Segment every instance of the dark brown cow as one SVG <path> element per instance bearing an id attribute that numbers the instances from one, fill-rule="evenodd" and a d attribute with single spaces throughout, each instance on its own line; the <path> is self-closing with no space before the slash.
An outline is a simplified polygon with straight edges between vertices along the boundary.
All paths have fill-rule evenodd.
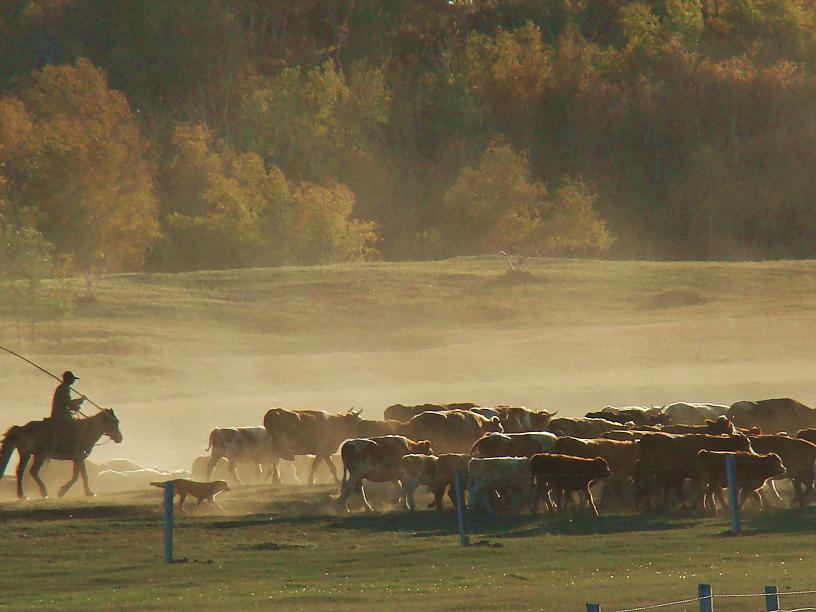
<path id="1" fill-rule="evenodd" d="M 387 420 L 406 422 L 410 420 L 414 417 L 425 412 L 438 412 L 452 410 L 468 410 L 479 405 L 469 402 L 461 402 L 463 403 L 440 404 L 425 404 L 408 406 L 400 404 L 391 405 L 384 410 L 384 418 Z"/>
<path id="2" fill-rule="evenodd" d="M 808 429 L 803 429 L 797 432 L 796 437 L 807 441 L 816 444 L 816 428 L 806 428 Z"/>
<path id="3" fill-rule="evenodd" d="M 502 427 L 498 417 L 488 419 L 468 410 L 451 410 L 439 412 L 427 412 L 420 414 L 413 418 L 400 429 L 401 434 L 412 439 L 423 439 L 430 440 L 438 453 L 464 453 L 469 452 L 474 442 L 487 432 L 502 432 Z"/>
<path id="4" fill-rule="evenodd" d="M 551 497 L 552 492 L 558 493 L 559 500 L 558 504 L 563 506 L 563 499 L 567 497 L 571 498 L 572 491 L 581 491 L 596 517 L 599 514 L 591 493 L 590 487 L 596 480 L 608 478 L 611 473 L 606 460 L 600 457 L 592 458 L 584 458 L 552 453 L 537 454 L 531 458 L 531 469 L 533 480 L 530 504 L 531 513 L 537 513 L 539 498 L 543 495 L 548 510 L 553 513 L 556 506 Z"/>
<path id="5" fill-rule="evenodd" d="M 344 414 L 332 414 L 324 411 L 310 410 L 291 411 L 277 408 L 273 408 L 267 412 L 264 418 L 264 425 L 273 443 L 277 455 L 281 458 L 291 461 L 298 455 L 315 455 L 309 475 L 309 483 L 314 486 L 314 475 L 320 461 L 325 462 L 335 481 L 339 482 L 335 466 L 331 458 L 345 439 L 356 437 L 361 420 L 358 412 L 351 411 Z M 272 467 L 277 473 L 277 463 Z"/>
<path id="6" fill-rule="evenodd" d="M 561 435 L 579 438 L 592 439 L 597 438 L 605 432 L 613 430 L 626 429 L 626 426 L 619 423 L 597 418 L 574 418 L 558 417 L 560 418 L 551 419 L 548 427 L 548 431 Z"/>
<path id="7" fill-rule="evenodd" d="M 455 486 L 455 474 L 458 470 L 462 476 L 461 486 L 465 489 L 467 482 L 467 466 L 471 456 L 466 454 L 443 454 L 438 457 L 432 456 L 411 454 L 403 457 L 401 463 L 401 478 L 403 489 L 403 498 L 407 508 L 411 511 L 415 511 L 414 492 L 417 486 L 424 485 L 434 493 L 434 499 L 427 507 L 435 508 L 439 511 L 443 510 L 443 499 L 446 488 L 450 499 L 456 507 Z"/>
<path id="8" fill-rule="evenodd" d="M 635 477 L 635 470 L 638 459 L 637 441 L 622 441 L 607 439 L 586 440 L 572 437 L 558 437 L 551 452 L 555 453 L 585 458 L 601 457 L 606 460 L 611 472 L 611 476 L 604 487 L 602 506 L 613 495 L 622 500 L 625 485 Z"/>
<path id="9" fill-rule="evenodd" d="M 739 401 L 732 404 L 727 413 L 730 420 L 737 426 L 748 428 L 756 426 L 761 428 L 764 433 L 771 434 L 782 432 L 795 432 L 805 428 L 816 427 L 816 410 L 790 398 L 780 398 L 755 401 Z"/>
<path id="10" fill-rule="evenodd" d="M 682 424 L 668 425 L 661 428 L 661 432 L 675 434 L 698 434 L 721 435 L 732 435 L 738 433 L 732 422 L 725 416 L 720 416 L 715 419 L 706 419 L 703 425 L 694 425 Z"/>
<path id="11" fill-rule="evenodd" d="M 757 454 L 750 452 L 729 452 L 701 450 L 698 454 L 698 461 L 702 476 L 702 483 L 705 487 L 703 494 L 703 506 L 717 513 L 717 506 L 714 498 L 715 494 L 721 498 L 721 490 L 727 486 L 726 456 L 735 456 L 735 467 L 736 485 L 740 492 L 738 504 L 741 508 L 746 499 L 750 496 L 756 499 L 761 510 L 763 506 L 759 490 L 770 480 L 781 476 L 786 472 L 780 456 L 774 453 L 764 454 Z"/>
<path id="12" fill-rule="evenodd" d="M 682 489 L 684 480 L 690 477 L 699 490 L 699 481 L 700 475 L 697 454 L 700 450 L 731 451 L 752 451 L 749 439 L 743 435 L 721 436 L 698 434 L 678 434 L 650 433 L 643 436 L 638 444 L 639 452 L 639 461 L 637 477 L 638 492 L 636 505 L 639 505 L 641 497 L 645 497 L 648 504 L 652 505 L 654 488 L 663 488 L 663 505 L 668 507 L 669 491 L 673 488 L 683 508 L 687 508 Z"/>
<path id="13" fill-rule="evenodd" d="M 529 432 L 512 434 L 500 433 L 488 433 L 474 443 L 470 451 L 471 456 L 483 458 L 490 457 L 531 457 L 536 454 L 549 451 L 553 448 L 557 437 L 550 432 Z"/>
<path id="14" fill-rule="evenodd" d="M 341 455 L 343 466 L 343 478 L 337 500 L 349 512 L 348 503 L 351 494 L 355 492 L 361 496 L 366 512 L 374 511 L 365 496 L 362 480 L 370 480 L 376 482 L 394 482 L 398 487 L 401 474 L 401 461 L 404 456 L 410 454 L 422 454 L 429 455 L 433 453 L 431 442 L 426 440 L 416 442 L 403 436 L 391 435 L 373 438 L 359 438 L 347 440 L 342 444 Z"/>
<path id="15" fill-rule="evenodd" d="M 778 435 L 762 435 L 760 436 L 749 436 L 753 450 L 759 453 L 775 453 L 780 456 L 787 469 L 786 477 L 790 479 L 794 487 L 795 499 L 801 506 L 805 505 L 805 497 L 813 492 L 814 478 L 814 462 L 816 462 L 816 445 L 807 440 Z"/>
<path id="16" fill-rule="evenodd" d="M 654 426 L 659 425 L 667 425 L 671 423 L 671 419 L 668 415 L 663 413 L 658 409 L 634 408 L 622 408 L 606 407 L 602 411 L 586 413 L 586 418 L 604 419 L 610 421 L 622 424 L 633 423 L 636 425 Z"/>

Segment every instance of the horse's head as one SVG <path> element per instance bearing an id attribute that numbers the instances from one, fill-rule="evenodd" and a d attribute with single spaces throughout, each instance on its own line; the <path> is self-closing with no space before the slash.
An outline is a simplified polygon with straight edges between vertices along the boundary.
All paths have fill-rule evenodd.
<path id="1" fill-rule="evenodd" d="M 103 434 L 108 436 L 117 443 L 121 443 L 123 439 L 122 433 L 119 428 L 119 421 L 114 413 L 113 409 L 103 409 L 100 415 L 102 418 L 103 427 L 102 428 Z"/>

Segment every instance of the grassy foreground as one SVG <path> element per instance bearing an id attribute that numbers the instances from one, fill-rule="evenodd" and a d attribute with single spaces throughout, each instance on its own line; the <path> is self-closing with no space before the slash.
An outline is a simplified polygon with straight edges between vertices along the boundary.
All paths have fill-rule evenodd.
<path id="1" fill-rule="evenodd" d="M 715 593 L 757 593 L 767 584 L 776 584 L 782 592 L 816 587 L 814 508 L 750 517 L 745 520 L 745 536 L 730 537 L 725 520 L 629 515 L 557 520 L 521 515 L 471 519 L 472 547 L 459 548 L 453 513 L 378 513 L 372 516 L 327 514 L 329 487 L 313 492 L 297 488 L 274 491 L 261 487 L 248 487 L 226 494 L 221 502 L 227 512 L 244 509 L 249 514 L 179 518 L 175 532 L 178 563 L 166 567 L 161 560 L 160 491 L 128 494 L 85 502 L 38 502 L 0 505 L 0 535 L 7 548 L 0 579 L 0 605 L 12 608 L 91 609 L 101 607 L 121 609 L 240 609 L 271 606 L 293 609 L 415 608 L 424 610 L 501 608 L 508 609 L 584 610 L 584 601 L 599 601 L 606 610 L 692 598 L 700 581 L 712 583 Z M 763 600 L 717 600 L 716 610 L 761 610 Z M 816 595 L 782 597 L 785 609 L 816 604 Z M 695 604 L 672 609 L 697 610 Z"/>

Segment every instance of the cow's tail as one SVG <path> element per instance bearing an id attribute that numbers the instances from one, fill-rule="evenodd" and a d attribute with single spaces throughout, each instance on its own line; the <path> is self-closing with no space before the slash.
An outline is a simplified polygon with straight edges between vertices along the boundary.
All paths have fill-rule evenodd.
<path id="1" fill-rule="evenodd" d="M 348 480 L 350 477 L 350 471 L 348 468 L 352 459 L 353 453 L 351 447 L 344 442 L 341 446 L 341 448 L 342 478 L 338 494 L 334 499 L 336 500 L 341 499 L 345 491 Z"/>
<path id="2" fill-rule="evenodd" d="M 6 433 L 0 446 L 0 478 L 4 474 L 12 454 L 18 445 L 18 438 L 20 427 L 16 426 L 12 426 Z"/>
<path id="3" fill-rule="evenodd" d="M 215 445 L 215 440 L 217 432 L 218 431 L 214 429 L 211 433 L 209 437 L 208 445 L 204 451 L 209 452 Z"/>

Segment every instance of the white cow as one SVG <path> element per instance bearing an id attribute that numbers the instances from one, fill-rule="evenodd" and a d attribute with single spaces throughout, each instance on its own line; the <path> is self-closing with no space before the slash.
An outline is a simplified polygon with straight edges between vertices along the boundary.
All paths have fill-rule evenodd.
<path id="1" fill-rule="evenodd" d="M 468 487 L 470 498 L 470 507 L 474 509 L 481 503 L 490 516 L 495 513 L 488 499 L 488 493 L 496 491 L 505 496 L 518 495 L 529 499 L 532 481 L 530 458 L 508 457 L 496 457 L 494 458 L 472 458 L 468 464 Z"/>
<path id="2" fill-rule="evenodd" d="M 711 403 L 677 402 L 664 407 L 663 412 L 669 415 L 673 424 L 701 425 L 705 423 L 706 419 L 715 419 L 720 416 L 725 415 L 729 411 L 729 406 Z"/>

